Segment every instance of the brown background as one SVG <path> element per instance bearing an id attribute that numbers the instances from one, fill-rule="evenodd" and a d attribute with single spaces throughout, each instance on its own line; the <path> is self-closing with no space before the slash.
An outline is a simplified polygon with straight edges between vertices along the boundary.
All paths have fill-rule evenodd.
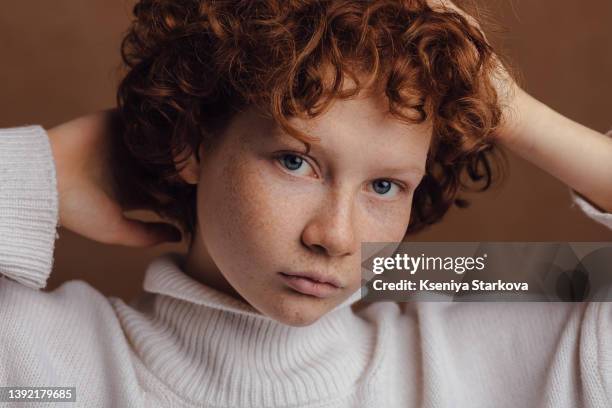
<path id="1" fill-rule="evenodd" d="M 119 61 L 118 49 L 121 37 L 129 22 L 132 1 L 114 0 L 73 0 L 4 2 L 0 7 L 0 127 L 39 124 L 47 128 L 86 113 L 113 106 Z M 591 0 L 583 4 L 572 0 L 488 1 L 488 9 L 502 31 L 491 38 L 519 69 L 526 89 L 539 99 L 573 119 L 600 131 L 612 128 L 612 6 L 611 0 Z M 548 174 L 511 155 L 509 178 L 499 188 L 477 196 L 468 210 L 452 210 L 443 222 L 412 239 L 472 241 L 488 240 L 511 241 L 611 241 L 612 233 L 583 216 L 576 207 L 572 208 L 567 188 Z M 106 294 L 128 298 L 138 291 L 148 260 L 160 253 L 183 248 L 179 245 L 165 245 L 152 249 L 134 249 L 102 245 L 77 236 L 66 230 L 60 230 L 60 239 L 56 242 L 55 267 L 48 286 L 51 290 L 68 279 L 84 279 Z"/>

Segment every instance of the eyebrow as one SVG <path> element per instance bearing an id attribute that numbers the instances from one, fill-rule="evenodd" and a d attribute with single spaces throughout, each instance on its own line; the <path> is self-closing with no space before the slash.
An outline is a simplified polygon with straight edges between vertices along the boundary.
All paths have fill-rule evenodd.
<path id="1" fill-rule="evenodd" d="M 274 126 L 271 131 L 270 134 L 275 140 L 285 142 L 287 141 L 299 143 L 303 145 L 306 152 L 310 151 L 310 148 L 307 143 L 290 135 L 278 126 Z"/>
<path id="2" fill-rule="evenodd" d="M 406 173 L 410 173 L 417 176 L 422 177 L 425 175 L 425 171 L 421 168 L 415 167 L 410 167 L 403 168 L 397 167 L 386 167 L 379 169 L 383 172 L 403 174 Z"/>

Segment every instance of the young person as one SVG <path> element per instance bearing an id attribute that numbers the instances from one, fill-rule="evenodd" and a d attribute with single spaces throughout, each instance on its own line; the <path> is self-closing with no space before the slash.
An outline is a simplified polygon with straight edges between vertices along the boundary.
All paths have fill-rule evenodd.
<path id="1" fill-rule="evenodd" d="M 174 2 L 143 0 L 135 6 L 136 19 L 121 48 L 129 70 L 119 88 L 117 111 L 80 118 L 46 131 L 38 125 L 4 129 L 0 135 L 0 272 L 9 279 L 0 279 L 0 384 L 10 386 L 76 386 L 78 406 L 334 407 L 457 406 L 608 406 L 612 398 L 612 311 L 607 303 L 502 304 L 388 303 L 359 305 L 360 242 L 399 242 L 409 233 L 439 220 L 456 199 L 463 175 L 490 184 L 496 164 L 495 145 L 500 142 L 558 178 L 579 194 L 572 197 L 588 215 L 612 229 L 612 139 L 568 119 L 528 96 L 504 72 L 474 21 L 449 4 L 429 5 L 422 1 Z M 187 257 L 168 253 L 149 264 L 144 283 L 145 294 L 129 303 L 106 297 L 82 281 L 70 281 L 48 294 L 32 289 L 44 287 L 51 270 L 57 224 L 101 242 L 143 247 L 178 237 L 170 224 L 148 224 L 123 217 L 122 210 L 144 206 L 179 224 L 191 243 Z"/>

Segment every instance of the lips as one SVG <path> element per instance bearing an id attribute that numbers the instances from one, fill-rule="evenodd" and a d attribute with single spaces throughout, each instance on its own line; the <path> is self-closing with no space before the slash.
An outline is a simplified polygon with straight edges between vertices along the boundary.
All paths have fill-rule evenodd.
<path id="1" fill-rule="evenodd" d="M 301 293 L 321 298 L 324 298 L 332 296 L 342 288 L 338 281 L 332 278 L 326 278 L 316 273 L 287 273 L 281 272 L 280 274 L 286 284 L 293 289 Z"/>
<path id="2" fill-rule="evenodd" d="M 291 276 L 300 277 L 309 279 L 317 283 L 327 283 L 341 289 L 342 286 L 338 280 L 332 277 L 326 277 L 322 274 L 315 271 L 309 271 L 305 272 L 297 272 L 295 273 L 283 272 L 280 273 L 284 275 Z"/>

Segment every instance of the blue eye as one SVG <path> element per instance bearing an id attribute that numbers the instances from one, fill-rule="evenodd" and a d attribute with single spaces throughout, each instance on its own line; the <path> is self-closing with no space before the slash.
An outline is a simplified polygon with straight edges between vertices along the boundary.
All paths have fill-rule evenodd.
<path id="1" fill-rule="evenodd" d="M 384 179 L 379 179 L 372 182 L 372 187 L 375 192 L 380 195 L 387 197 L 392 197 L 394 196 L 403 189 L 395 183 L 391 181 Z M 391 190 L 393 193 L 387 195 Z"/>
<path id="2" fill-rule="evenodd" d="M 374 189 L 378 194 L 384 194 L 388 192 L 391 188 L 391 184 L 389 181 L 385 180 L 377 180 L 373 183 Z"/>
<path id="3" fill-rule="evenodd" d="M 292 170 L 298 170 L 301 166 L 303 164 L 303 160 L 301 157 L 287 154 L 282 157 L 282 160 L 283 164 L 287 169 Z"/>
<path id="4" fill-rule="evenodd" d="M 303 176 L 307 176 L 312 172 L 316 178 L 316 174 L 312 167 L 306 159 L 296 154 L 288 153 L 284 153 L 275 159 L 288 171 L 293 174 L 297 174 Z M 377 179 L 370 183 L 371 187 L 377 195 L 389 198 L 396 196 L 400 192 L 405 190 L 406 188 L 393 181 L 386 179 Z"/>
<path id="5" fill-rule="evenodd" d="M 284 168 L 292 173 L 300 175 L 307 175 L 311 172 L 315 173 L 308 161 L 303 158 L 299 156 L 294 154 L 286 153 L 279 157 L 278 156 L 278 160 Z"/>

